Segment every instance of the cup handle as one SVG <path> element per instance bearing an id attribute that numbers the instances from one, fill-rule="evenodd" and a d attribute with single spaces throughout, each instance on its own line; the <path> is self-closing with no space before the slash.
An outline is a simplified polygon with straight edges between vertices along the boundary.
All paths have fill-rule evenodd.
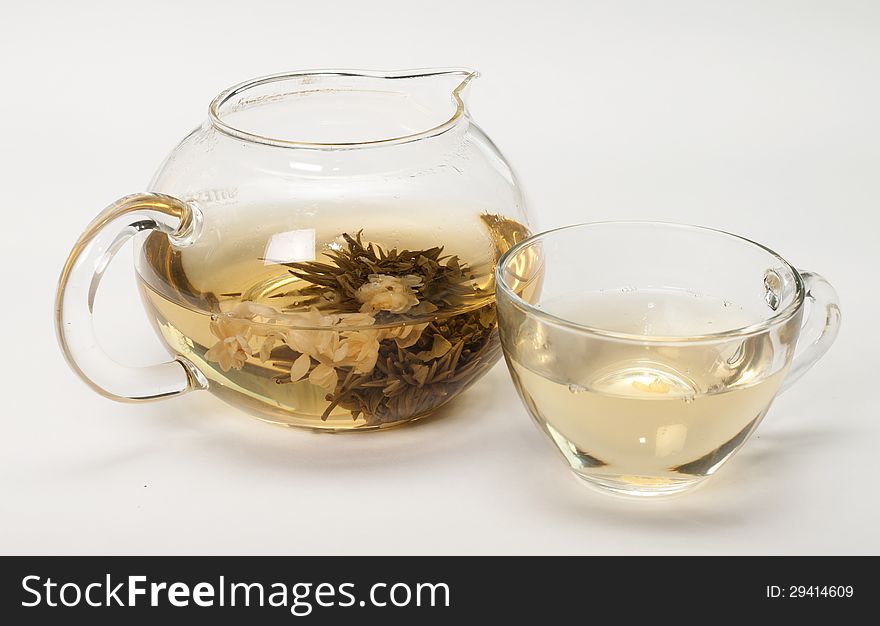
<path id="1" fill-rule="evenodd" d="M 67 362 L 80 378 L 96 391 L 108 398 L 120 401 L 152 400 L 181 394 L 193 389 L 206 389 L 208 385 L 205 377 L 189 360 L 179 356 L 174 360 L 146 367 L 131 367 L 119 364 L 109 357 L 98 344 L 93 325 L 93 311 L 95 295 L 106 267 L 115 254 L 129 238 L 142 231 L 152 229 L 165 233 L 178 248 L 188 246 L 197 238 L 201 224 L 201 214 L 197 207 L 171 196 L 154 193 L 143 193 L 124 197 L 112 204 L 96 217 L 73 247 L 61 273 L 56 298 L 55 320 L 58 339 Z"/>
<path id="2" fill-rule="evenodd" d="M 802 325 L 797 347 L 790 369 L 781 387 L 781 391 L 786 390 L 805 373 L 828 351 L 838 334 L 841 318 L 837 293 L 831 284 L 818 274 L 805 271 L 799 271 L 805 287 L 805 298 L 810 301 L 810 309 Z"/>

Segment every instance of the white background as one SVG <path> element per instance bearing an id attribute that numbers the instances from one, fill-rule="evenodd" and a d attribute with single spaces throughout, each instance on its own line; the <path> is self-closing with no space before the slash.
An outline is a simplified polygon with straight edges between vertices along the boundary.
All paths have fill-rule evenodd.
<path id="1" fill-rule="evenodd" d="M 0 203 L 2 432 L 0 436 L 0 553 L 880 553 L 878 374 L 880 311 L 876 280 L 880 186 L 880 5 L 871 1 L 642 2 L 287 2 L 32 2 L 3 6 L 0 28 Z M 249 77 L 291 69 L 324 67 L 397 68 L 459 65 L 476 67 L 483 75 L 470 89 L 472 113 L 517 169 L 539 227 L 616 218 L 648 218 L 688 222 L 731 230 L 774 247 L 798 266 L 821 272 L 838 287 L 845 320 L 836 346 L 793 390 L 780 397 L 755 437 L 718 475 L 693 494 L 661 502 L 629 502 L 594 493 L 575 480 L 528 418 L 501 364 L 438 418 L 414 427 L 370 435 L 320 435 L 265 425 L 203 392 L 155 404 L 119 405 L 95 395 L 68 370 L 56 345 L 52 321 L 55 281 L 71 245 L 92 216 L 119 196 L 142 190 L 173 145 L 204 118 L 208 102 L 222 88 Z M 128 254 L 114 263 L 99 299 L 98 323 L 110 353 L 133 364 L 149 363 L 165 356 L 140 310 Z"/>

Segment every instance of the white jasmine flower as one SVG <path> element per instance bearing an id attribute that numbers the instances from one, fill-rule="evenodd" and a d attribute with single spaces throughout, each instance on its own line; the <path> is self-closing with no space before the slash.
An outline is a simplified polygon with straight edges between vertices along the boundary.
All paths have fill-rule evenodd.
<path id="1" fill-rule="evenodd" d="M 251 328 L 248 322 L 233 318 L 226 315 L 222 315 L 210 323 L 210 329 L 213 335 L 219 339 L 204 355 L 206 360 L 218 363 L 222 371 L 227 372 L 231 369 L 241 370 L 250 354 L 249 340 L 251 335 Z"/>
<path id="2" fill-rule="evenodd" d="M 361 312 L 364 313 L 380 311 L 386 311 L 394 313 L 404 313 L 414 306 L 418 305 L 419 301 L 412 289 L 422 285 L 422 279 L 415 275 L 408 275 L 401 277 L 397 277 L 379 274 L 372 274 L 368 276 L 369 282 L 361 286 L 356 293 L 357 300 L 362 303 Z"/>

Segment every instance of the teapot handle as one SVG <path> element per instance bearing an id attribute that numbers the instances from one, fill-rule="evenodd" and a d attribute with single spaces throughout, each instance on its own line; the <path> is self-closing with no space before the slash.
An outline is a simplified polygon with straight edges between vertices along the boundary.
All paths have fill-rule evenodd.
<path id="1" fill-rule="evenodd" d="M 207 379 L 191 362 L 180 356 L 171 361 L 146 367 L 130 367 L 119 364 L 109 357 L 99 345 L 93 326 L 93 311 L 95 296 L 103 274 L 111 259 L 127 240 L 139 232 L 150 229 L 165 233 L 178 248 L 190 245 L 198 236 L 201 224 L 201 213 L 196 206 L 171 196 L 155 193 L 143 193 L 123 197 L 108 207 L 94 219 L 73 247 L 60 276 L 56 298 L 55 320 L 58 339 L 67 362 L 83 381 L 105 397 L 120 401 L 137 401 L 157 399 L 184 393 L 193 389 L 207 389 Z"/>

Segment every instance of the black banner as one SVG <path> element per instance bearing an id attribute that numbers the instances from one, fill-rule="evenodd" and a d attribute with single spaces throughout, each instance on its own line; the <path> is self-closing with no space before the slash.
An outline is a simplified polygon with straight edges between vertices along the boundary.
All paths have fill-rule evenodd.
<path id="1" fill-rule="evenodd" d="M 0 615 L 6 623 L 62 623 L 67 619 L 84 619 L 90 624 L 193 623 L 193 619 L 240 618 L 256 624 L 337 623 L 343 620 L 381 620 L 383 624 L 448 623 L 451 619 L 489 617 L 493 620 L 580 621 L 654 619 L 670 622 L 740 618 L 754 620 L 769 615 L 845 618 L 877 603 L 877 559 L 864 557 L 246 557 L 9 557 L 0 560 Z"/>

